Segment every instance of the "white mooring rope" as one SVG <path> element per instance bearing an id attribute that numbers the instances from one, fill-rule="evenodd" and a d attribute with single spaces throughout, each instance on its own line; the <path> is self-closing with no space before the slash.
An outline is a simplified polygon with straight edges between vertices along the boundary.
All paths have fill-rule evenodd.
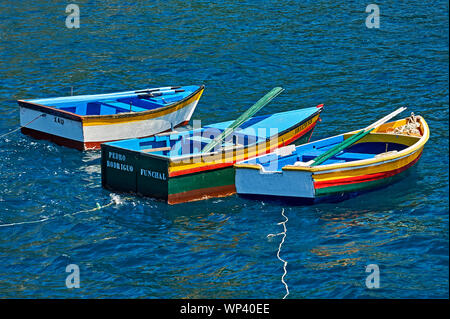
<path id="1" fill-rule="evenodd" d="M 24 125 L 12 130 L 2 135 L 0 135 L 0 139 L 19 130 L 22 128 L 20 127 L 25 127 L 30 124 L 36 120 L 40 117 L 44 116 L 45 118 L 46 114 L 44 113 L 43 113 L 39 115 L 35 118 Z"/>
<path id="2" fill-rule="evenodd" d="M 131 198 L 125 198 L 121 199 L 116 195 L 110 195 L 111 199 L 111 201 L 103 206 L 98 203 L 96 203 L 96 207 L 91 209 L 87 209 L 78 211 L 71 214 L 65 214 L 61 217 L 71 217 L 81 213 L 86 213 L 95 211 L 103 209 L 113 205 L 117 205 L 122 204 L 124 200 L 127 200 Z M 26 224 L 31 224 L 43 222 L 56 219 L 55 215 L 49 217 L 44 217 L 38 220 L 27 221 L 12 223 L 4 224 L 0 224 L 0 227 L 7 227 Z"/>
<path id="3" fill-rule="evenodd" d="M 287 261 L 286 261 L 280 257 L 281 248 L 285 240 L 286 236 L 287 229 L 286 227 L 286 223 L 288 219 L 284 214 L 284 210 L 283 208 L 281 213 L 282 215 L 285 219 L 286 220 L 277 224 L 279 225 L 283 225 L 284 231 L 280 233 L 267 235 L 267 237 L 273 237 L 281 235 L 283 235 L 282 241 L 280 243 L 277 254 L 278 259 L 282 262 L 283 262 L 283 268 L 284 272 L 281 278 L 281 281 L 284 285 L 286 289 L 286 293 L 284 297 L 282 298 L 284 299 L 289 295 L 289 291 L 288 286 L 285 281 L 284 278 L 286 276 L 287 272 L 286 265 L 287 267 Z"/>

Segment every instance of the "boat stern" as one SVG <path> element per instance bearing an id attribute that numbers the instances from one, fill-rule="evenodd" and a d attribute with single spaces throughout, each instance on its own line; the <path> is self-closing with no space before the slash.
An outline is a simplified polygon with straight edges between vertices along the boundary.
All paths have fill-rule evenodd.
<path id="1" fill-rule="evenodd" d="M 235 178 L 236 190 L 239 195 L 261 195 L 281 197 L 290 197 L 306 199 L 314 199 L 315 195 L 314 188 L 314 184 L 312 176 L 312 172 L 306 171 L 271 171 L 265 170 L 263 166 L 259 164 L 235 164 Z"/>
<path id="2" fill-rule="evenodd" d="M 81 150 L 85 150 L 84 139 L 83 126 L 81 117 L 58 109 L 22 100 L 18 101 L 19 106 L 21 133 L 30 136 L 37 139 L 42 139 L 49 140 L 59 145 L 75 148 Z"/>
<path id="3" fill-rule="evenodd" d="M 144 196 L 148 196 L 167 201 L 168 195 L 168 161 L 163 158 L 150 155 L 132 150 L 120 148 L 109 144 L 101 144 L 101 164 L 102 186 L 107 189 L 114 191 L 135 193 Z"/>

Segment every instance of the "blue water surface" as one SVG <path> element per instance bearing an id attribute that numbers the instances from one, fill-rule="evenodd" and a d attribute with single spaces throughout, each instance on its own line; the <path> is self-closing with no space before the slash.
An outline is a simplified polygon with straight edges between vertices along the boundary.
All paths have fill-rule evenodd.
<path id="1" fill-rule="evenodd" d="M 65 27 L 67 1 L 3 1 L 0 5 L 0 136 L 19 127 L 19 114 L 16 100 L 69 95 L 72 86 L 75 94 L 102 93 L 171 85 L 206 84 L 206 90 L 193 117 L 207 124 L 234 119 L 276 85 L 287 90 L 258 114 L 266 114 L 325 104 L 322 120 L 314 131 L 313 139 L 317 139 L 364 127 L 401 106 L 426 118 L 432 133 L 422 157 L 406 179 L 389 187 L 338 203 L 309 206 L 292 206 L 286 203 L 244 199 L 234 196 L 171 206 L 151 199 L 113 193 L 101 188 L 100 152 L 81 152 L 24 136 L 19 131 L 0 138 L 0 298 L 284 298 L 346 298 L 448 298 L 449 250 L 449 188 L 448 1 L 377 1 L 381 11 L 380 28 L 368 29 L 365 24 L 367 2 L 305 1 L 183 1 L 171 0 L 146 2 L 77 0 L 81 15 L 79 29 Z M 66 288 L 66 267 L 71 263 L 80 267 L 80 289 Z M 366 288 L 366 267 L 374 263 L 380 268 L 380 289 Z M 283 262 L 276 257 L 283 235 L 283 224 L 287 228 L 279 257 L 287 262 L 285 280 L 289 291 L 283 283 Z"/>

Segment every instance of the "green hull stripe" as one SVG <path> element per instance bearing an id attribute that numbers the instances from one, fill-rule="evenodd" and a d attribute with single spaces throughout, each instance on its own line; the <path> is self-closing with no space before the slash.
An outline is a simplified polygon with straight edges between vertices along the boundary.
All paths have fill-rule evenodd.
<path id="1" fill-rule="evenodd" d="M 174 194 L 205 188 L 210 188 L 231 185 L 233 185 L 235 181 L 235 171 L 233 166 L 224 168 L 210 171 L 195 173 L 196 174 L 183 175 L 178 177 L 174 177 L 169 180 L 169 194 Z"/>

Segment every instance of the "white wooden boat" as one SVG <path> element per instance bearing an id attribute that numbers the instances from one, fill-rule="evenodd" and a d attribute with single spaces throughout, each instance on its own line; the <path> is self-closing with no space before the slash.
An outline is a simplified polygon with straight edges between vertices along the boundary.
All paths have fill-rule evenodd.
<path id="1" fill-rule="evenodd" d="M 22 133 L 29 135 L 36 138 L 50 140 L 58 144 L 82 150 L 91 149 L 99 149 L 101 143 L 110 141 L 151 136 L 188 123 L 204 90 L 204 86 L 190 86 L 157 88 L 106 94 L 72 96 L 18 101 L 20 108 L 20 123 Z"/>

